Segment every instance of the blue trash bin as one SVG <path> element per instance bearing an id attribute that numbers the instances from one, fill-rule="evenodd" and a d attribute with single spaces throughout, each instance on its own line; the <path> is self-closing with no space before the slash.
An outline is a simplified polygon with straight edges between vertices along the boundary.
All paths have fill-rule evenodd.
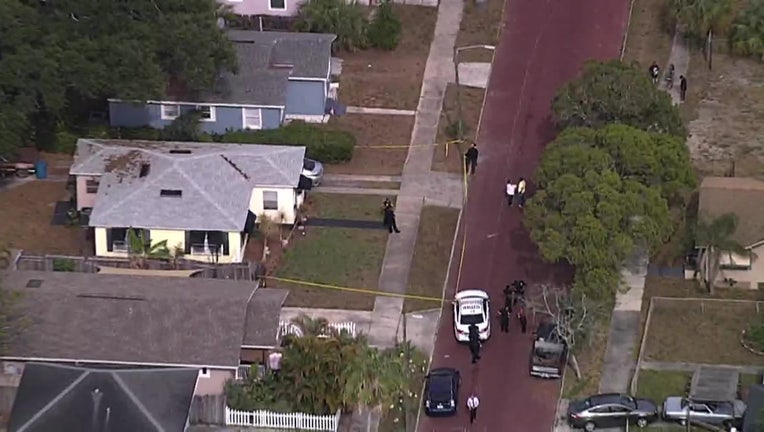
<path id="1" fill-rule="evenodd" d="M 47 164 L 44 160 L 40 160 L 35 163 L 35 170 L 36 178 L 39 179 L 43 179 L 47 178 Z"/>

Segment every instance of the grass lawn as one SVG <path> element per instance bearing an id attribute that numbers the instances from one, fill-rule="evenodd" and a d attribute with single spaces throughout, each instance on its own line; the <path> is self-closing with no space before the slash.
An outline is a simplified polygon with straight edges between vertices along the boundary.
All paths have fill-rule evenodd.
<path id="1" fill-rule="evenodd" d="M 349 114 L 339 117 L 332 117 L 329 123 L 330 127 L 347 131 L 353 134 L 357 141 L 353 156 L 349 162 L 340 164 L 329 164 L 325 165 L 327 173 L 351 174 L 400 175 L 407 155 L 414 123 L 414 116 L 358 114 Z M 378 146 L 395 146 L 395 148 L 374 148 Z"/>
<path id="2" fill-rule="evenodd" d="M 624 59 L 625 63 L 637 63 L 639 67 L 647 72 L 647 69 L 652 62 L 657 62 L 664 70 L 669 59 L 673 36 L 673 28 L 667 17 L 667 8 L 665 0 L 634 0 Z"/>
<path id="3" fill-rule="evenodd" d="M 312 192 L 308 195 L 305 209 L 307 213 L 308 217 L 314 217 L 336 219 L 361 220 L 378 220 L 382 223 L 382 208 L 384 197 L 373 195 L 347 194 L 331 194 L 316 192 Z M 395 203 L 395 197 L 390 197 L 391 201 Z"/>
<path id="4" fill-rule="evenodd" d="M 571 368 L 567 368 L 563 391 L 563 397 L 571 399 L 581 398 L 593 394 L 599 393 L 600 380 L 609 333 L 609 318 L 603 319 L 596 326 L 591 340 L 586 344 L 577 349 L 577 357 L 582 376 L 580 380 L 576 379 L 574 372 Z"/>
<path id="5" fill-rule="evenodd" d="M 431 206 L 425 206 L 422 211 L 418 234 L 409 276 L 407 294 L 439 298 L 442 297 L 443 287 L 449 263 L 451 250 L 460 210 L 448 208 Z M 437 309 L 441 306 L 439 302 L 406 299 L 404 305 L 405 311 L 409 312 L 418 310 Z"/>
<path id="6" fill-rule="evenodd" d="M 10 248 L 22 249 L 29 252 L 70 255 L 92 255 L 92 244 L 86 241 L 84 231 L 79 228 L 51 225 L 56 201 L 68 201 L 70 194 L 66 188 L 66 182 L 32 180 L 22 184 L 0 191 L 0 243 Z"/>
<path id="7" fill-rule="evenodd" d="M 498 42 L 505 0 L 488 0 L 480 5 L 476 2 L 465 2 L 460 29 L 457 35 L 456 46 L 460 47 L 485 44 L 495 46 Z M 493 53 L 488 50 L 475 49 L 460 53 L 459 62 L 491 62 Z"/>
<path id="8" fill-rule="evenodd" d="M 656 300 L 651 315 L 644 354 L 645 360 L 718 364 L 764 366 L 764 357 L 756 356 L 743 348 L 739 340 L 740 332 L 752 322 L 760 318 L 755 302 Z"/>
<path id="9" fill-rule="evenodd" d="M 339 99 L 344 105 L 415 110 L 419 100 L 422 78 L 437 17 L 437 8 L 430 7 L 394 4 L 393 7 L 403 26 L 399 44 L 394 51 L 386 51 L 370 49 L 351 53 L 341 52 L 340 56 L 344 61 L 340 80 Z"/>
<path id="10" fill-rule="evenodd" d="M 686 394 L 687 388 L 693 374 L 686 372 L 664 371 L 641 370 L 639 374 L 637 385 L 637 392 L 636 396 L 650 399 L 659 404 L 660 404 L 669 396 L 682 396 Z"/>
<path id="11" fill-rule="evenodd" d="M 751 300 L 764 300 L 764 291 L 758 290 L 734 288 L 715 288 L 712 296 L 703 286 L 696 281 L 654 276 L 650 275 L 646 278 L 644 296 L 646 300 L 643 305 L 646 312 L 649 303 L 649 298 L 658 296 L 663 297 L 692 298 L 711 298 L 728 299 Z"/>
<path id="12" fill-rule="evenodd" d="M 309 227 L 305 236 L 295 236 L 283 255 L 274 275 L 279 277 L 347 287 L 376 290 L 386 246 L 388 234 L 381 230 L 373 230 Z M 280 282 L 274 285 L 291 290 L 284 306 L 299 307 L 328 308 L 364 310 L 372 310 L 374 301 L 374 295 L 355 293 L 331 289 L 290 284 Z"/>
<path id="13" fill-rule="evenodd" d="M 477 129 L 484 98 L 485 89 L 462 86 L 461 91 L 462 114 L 465 129 L 464 134 L 465 139 L 471 142 L 476 140 Z M 455 84 L 448 84 L 444 98 L 443 107 L 438 125 L 437 144 L 444 144 L 454 138 L 448 135 L 447 130 L 450 124 L 456 123 L 458 118 L 457 95 Z M 459 173 L 463 172 L 463 155 L 467 148 L 467 144 L 449 146 L 449 155 L 445 156 L 444 145 L 435 146 L 432 168 L 435 171 L 442 171 Z"/>

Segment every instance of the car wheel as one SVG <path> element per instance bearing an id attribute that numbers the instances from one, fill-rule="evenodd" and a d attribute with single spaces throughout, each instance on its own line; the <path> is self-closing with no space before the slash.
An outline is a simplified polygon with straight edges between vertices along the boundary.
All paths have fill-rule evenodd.
<path id="1" fill-rule="evenodd" d="M 646 418 L 638 418 L 636 422 L 636 424 L 639 428 L 643 428 L 647 426 L 648 422 Z"/>
<path id="2" fill-rule="evenodd" d="M 592 432 L 596 429 L 596 425 L 592 422 L 586 422 L 584 426 L 584 430 L 588 432 Z"/>

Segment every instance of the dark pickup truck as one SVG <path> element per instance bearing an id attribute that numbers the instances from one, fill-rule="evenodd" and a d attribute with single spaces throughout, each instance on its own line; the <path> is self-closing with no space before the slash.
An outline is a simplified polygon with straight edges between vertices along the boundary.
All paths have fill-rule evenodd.
<path id="1" fill-rule="evenodd" d="M 530 357 L 530 375 L 535 377 L 556 379 L 561 378 L 567 363 L 567 357 L 568 351 L 567 346 L 558 333 L 555 323 L 544 322 L 539 325 L 536 331 L 533 345 Z"/>

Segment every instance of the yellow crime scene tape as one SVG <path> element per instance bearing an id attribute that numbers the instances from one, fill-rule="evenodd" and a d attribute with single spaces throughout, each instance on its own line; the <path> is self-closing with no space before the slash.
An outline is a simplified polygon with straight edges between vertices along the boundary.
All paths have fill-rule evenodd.
<path id="1" fill-rule="evenodd" d="M 327 284 L 294 279 L 271 276 L 264 276 L 265 279 L 287 283 L 297 285 L 301 285 L 313 287 L 366 294 L 378 296 L 383 296 L 407 299 L 416 300 L 430 301 L 439 303 L 445 300 L 439 297 L 422 296 L 418 295 L 394 293 L 376 290 L 340 286 L 331 284 Z"/>

